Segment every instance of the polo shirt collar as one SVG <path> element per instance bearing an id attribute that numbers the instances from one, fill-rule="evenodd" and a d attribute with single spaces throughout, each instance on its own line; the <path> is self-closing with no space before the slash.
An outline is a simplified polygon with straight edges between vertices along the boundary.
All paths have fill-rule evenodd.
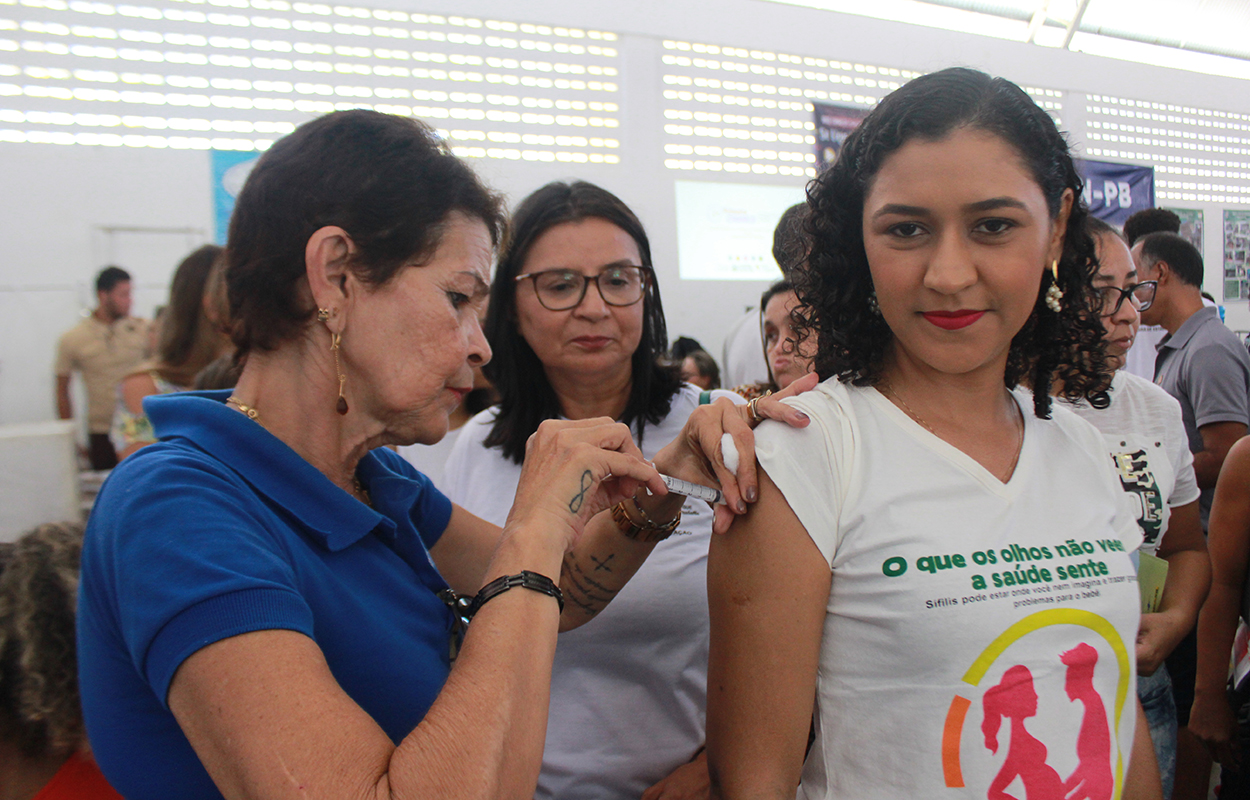
<path id="1" fill-rule="evenodd" d="M 1165 348 L 1176 349 L 1181 349 L 1187 345 L 1199 328 L 1206 324 L 1213 319 L 1218 321 L 1218 308 L 1205 306 L 1188 318 L 1177 330 L 1174 334 L 1164 338 L 1157 346 L 1157 350 L 1161 351 Z"/>
<path id="2" fill-rule="evenodd" d="M 160 440 L 182 438 L 214 457 L 235 472 L 260 493 L 298 520 L 314 539 L 332 552 L 343 550 L 380 527 L 389 538 L 394 538 L 396 523 L 352 497 L 260 424 L 224 405 L 231 390 L 175 393 L 151 396 L 143 401 L 144 410 Z M 371 452 L 361 460 L 357 474 L 380 510 L 411 507 L 417 490 L 413 482 L 387 478 L 391 474 Z M 400 505 L 407 498 L 409 506 Z"/>

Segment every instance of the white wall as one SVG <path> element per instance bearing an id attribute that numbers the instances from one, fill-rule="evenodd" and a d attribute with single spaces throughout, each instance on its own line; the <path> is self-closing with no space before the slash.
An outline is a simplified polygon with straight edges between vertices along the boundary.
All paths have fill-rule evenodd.
<path id="1" fill-rule="evenodd" d="M 664 168 L 661 39 L 672 37 L 927 71 L 952 65 L 974 66 L 1028 84 L 1080 93 L 1099 93 L 1250 113 L 1250 92 L 1245 81 L 1211 77 L 981 37 L 751 0 L 723 0 L 714 4 L 689 0 L 637 0 L 633 2 L 534 0 L 521 6 L 488 0 L 390 0 L 377 6 L 604 29 L 621 33 L 621 164 L 579 166 L 483 160 L 474 162 L 484 178 L 515 200 L 548 180 L 584 177 L 616 192 L 637 211 L 648 228 L 673 336 L 690 334 L 718 355 L 723 332 L 762 291 L 765 282 L 692 282 L 678 278 L 674 181 L 708 177 Z M 212 231 L 209 155 L 205 152 L 0 143 L 0 169 L 5 190 L 0 196 L 0 236 L 5 244 L 0 279 L 0 424 L 47 419 L 53 415 L 51 364 L 56 336 L 91 304 L 90 280 L 107 256 L 108 240 L 97 228 L 122 225 Z M 119 235 L 113 245 L 118 261 L 136 273 L 141 286 L 137 311 L 149 314 L 179 254 L 200 243 L 195 233 Z M 1205 209 L 1208 288 L 1220 298 L 1222 208 L 1213 204 L 1176 203 Z M 1082 130 L 1083 97 L 1065 107 L 1065 127 Z M 1231 327 L 1250 330 L 1250 310 L 1243 305 L 1228 310 Z M 732 181 L 780 184 L 799 180 L 735 175 Z"/>

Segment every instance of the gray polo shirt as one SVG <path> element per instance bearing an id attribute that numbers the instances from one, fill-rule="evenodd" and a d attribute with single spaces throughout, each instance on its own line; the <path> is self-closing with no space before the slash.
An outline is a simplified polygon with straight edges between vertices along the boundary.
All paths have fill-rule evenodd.
<path id="1" fill-rule="evenodd" d="M 1179 401 L 1191 452 L 1197 453 L 1205 449 L 1199 428 L 1209 424 L 1224 422 L 1239 422 L 1250 426 L 1250 353 L 1238 337 L 1221 322 L 1216 308 L 1204 307 L 1186 320 L 1174 334 L 1163 339 L 1157 346 L 1158 353 L 1155 368 L 1155 382 Z M 1213 489 L 1203 489 L 1199 501 L 1203 528 L 1207 527 Z"/>

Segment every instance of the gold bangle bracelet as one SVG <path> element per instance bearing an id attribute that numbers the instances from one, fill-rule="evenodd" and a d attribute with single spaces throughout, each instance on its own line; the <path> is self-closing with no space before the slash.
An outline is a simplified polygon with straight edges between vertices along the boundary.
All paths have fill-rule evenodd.
<path id="1" fill-rule="evenodd" d="M 672 520 L 663 524 L 657 523 L 649 517 L 637 502 L 632 500 L 622 501 L 613 506 L 611 510 L 611 516 L 621 533 L 628 538 L 643 543 L 653 543 L 661 541 L 669 537 L 675 530 L 680 522 L 681 516 L 680 510 Z M 625 506 L 626 502 L 632 502 L 635 509 L 642 520 L 641 524 L 634 521 L 630 516 Z"/>

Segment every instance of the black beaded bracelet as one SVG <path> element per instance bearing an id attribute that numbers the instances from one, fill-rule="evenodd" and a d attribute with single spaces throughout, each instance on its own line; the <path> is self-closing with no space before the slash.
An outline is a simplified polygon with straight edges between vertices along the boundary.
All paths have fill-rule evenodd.
<path id="1" fill-rule="evenodd" d="M 513 588 L 520 587 L 548 595 L 556 599 L 561 613 L 564 607 L 563 593 L 550 578 L 535 572 L 524 570 L 518 574 L 502 576 L 483 586 L 472 602 L 467 615 L 470 619 L 478 612 L 485 603 L 497 596 Z"/>

